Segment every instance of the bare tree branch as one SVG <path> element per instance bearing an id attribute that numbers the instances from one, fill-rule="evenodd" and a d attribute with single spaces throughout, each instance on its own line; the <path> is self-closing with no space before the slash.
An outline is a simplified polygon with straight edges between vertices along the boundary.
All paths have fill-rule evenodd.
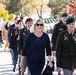
<path id="1" fill-rule="evenodd" d="M 40 12 L 40 16 L 42 19 L 42 12 L 43 4 L 41 4 Z"/>
<path id="2" fill-rule="evenodd" d="M 38 15 L 39 18 L 40 16 L 39 12 L 35 5 L 31 4 L 36 10 Z"/>

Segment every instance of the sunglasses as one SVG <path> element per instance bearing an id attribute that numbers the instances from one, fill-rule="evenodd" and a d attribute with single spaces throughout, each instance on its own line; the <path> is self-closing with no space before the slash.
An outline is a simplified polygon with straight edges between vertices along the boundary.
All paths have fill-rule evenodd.
<path id="1" fill-rule="evenodd" d="M 36 24 L 36 26 L 43 26 L 43 24 Z"/>

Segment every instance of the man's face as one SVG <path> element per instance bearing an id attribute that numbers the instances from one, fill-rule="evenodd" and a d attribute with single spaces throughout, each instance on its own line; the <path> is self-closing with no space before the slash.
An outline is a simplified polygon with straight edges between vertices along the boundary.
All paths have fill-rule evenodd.
<path id="1" fill-rule="evenodd" d="M 19 24 L 17 24 L 17 26 L 20 30 L 22 28 L 23 24 L 22 22 L 19 22 Z"/>
<path id="2" fill-rule="evenodd" d="M 26 25 L 27 29 L 31 29 L 29 28 L 32 26 L 33 22 L 32 21 L 28 21 Z"/>
<path id="3" fill-rule="evenodd" d="M 64 25 L 65 24 L 66 24 L 67 17 L 61 17 L 61 19 Z"/>
<path id="4" fill-rule="evenodd" d="M 75 22 L 68 24 L 67 27 L 69 31 L 74 31 L 75 27 Z"/>

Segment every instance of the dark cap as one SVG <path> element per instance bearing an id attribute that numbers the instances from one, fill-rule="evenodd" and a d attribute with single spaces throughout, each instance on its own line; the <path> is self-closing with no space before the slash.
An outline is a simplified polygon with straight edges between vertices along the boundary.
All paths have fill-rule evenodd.
<path id="1" fill-rule="evenodd" d="M 62 13 L 61 17 L 67 17 L 69 15 L 65 12 L 63 13 Z"/>
<path id="2" fill-rule="evenodd" d="M 69 24 L 75 22 L 75 18 L 71 17 L 69 17 L 68 19 L 67 17 L 66 24 Z"/>
<path id="3" fill-rule="evenodd" d="M 31 18 L 27 18 L 25 22 L 25 24 L 29 21 L 33 21 L 33 19 Z"/>

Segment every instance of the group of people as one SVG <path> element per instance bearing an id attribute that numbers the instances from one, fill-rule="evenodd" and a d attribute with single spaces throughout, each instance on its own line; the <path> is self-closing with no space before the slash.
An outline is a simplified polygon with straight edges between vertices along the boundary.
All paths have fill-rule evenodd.
<path id="1" fill-rule="evenodd" d="M 56 63 L 58 72 L 60 74 L 62 68 L 64 75 L 73 75 L 74 70 L 76 67 L 76 57 L 75 59 L 76 55 L 76 33 L 75 22 L 75 18 L 71 17 L 69 17 L 67 13 L 63 13 L 61 16 L 61 19 L 59 23 L 55 25 L 53 30 L 52 37 L 52 53 L 54 57 L 53 56 L 53 60 L 55 56 L 56 58 L 57 65 Z"/>
<path id="2" fill-rule="evenodd" d="M 33 19 L 31 18 L 27 18 L 24 25 L 23 20 L 23 19 L 21 16 L 20 19 L 17 17 L 15 18 L 15 22 L 14 24 L 9 26 L 8 33 L 8 39 L 10 51 L 11 51 L 12 63 L 14 65 L 13 69 L 13 73 L 14 71 L 15 73 L 16 65 L 19 57 L 19 71 L 20 75 L 24 75 L 25 70 L 28 65 L 28 75 L 41 75 L 41 73 L 44 67 L 45 61 L 45 50 L 46 48 L 46 53 L 48 57 L 49 65 L 51 67 L 53 66 L 51 60 L 51 49 L 49 37 L 45 32 L 45 27 L 44 23 L 42 19 L 37 19 L 34 23 L 33 25 Z"/>
<path id="3" fill-rule="evenodd" d="M 12 64 L 14 65 L 13 69 L 13 73 L 14 71 L 15 73 L 16 65 L 19 57 L 19 73 L 20 75 L 24 75 L 24 73 L 27 67 L 28 67 L 28 75 L 42 75 L 42 72 L 44 68 L 46 60 L 46 55 L 48 58 L 49 63 L 48 64 L 50 67 L 51 68 L 54 66 L 52 62 L 54 62 L 54 58 L 56 57 L 56 61 L 57 69 L 58 73 L 60 73 L 62 68 L 64 75 L 73 75 L 74 70 L 76 67 L 76 58 L 75 60 L 76 52 L 76 35 L 75 22 L 75 18 L 71 17 L 69 17 L 67 13 L 63 13 L 60 18 L 60 19 L 59 23 L 55 24 L 54 27 L 52 34 L 52 38 L 51 38 L 52 40 L 50 44 L 50 39 L 48 35 L 45 30 L 45 25 L 42 19 L 40 18 L 35 20 L 35 21 L 31 18 L 27 18 L 24 24 L 23 19 L 22 15 L 20 18 L 16 17 L 15 18 L 15 23 L 9 26 L 9 23 L 7 23 L 5 27 L 8 32 L 7 31 L 8 37 L 6 37 L 7 40 L 8 38 L 8 42 L 5 44 L 9 46 L 11 54 L 12 60 Z M 52 47 L 51 45 L 52 42 Z M 5 39 L 5 37 L 3 38 Z"/>
<path id="4" fill-rule="evenodd" d="M 25 40 L 27 36 L 30 32 L 30 28 L 33 22 L 32 18 L 27 18 L 27 20 L 26 20 L 24 25 L 23 21 L 23 17 L 20 17 L 20 19 L 17 17 L 15 17 L 15 23 L 11 25 L 10 26 L 8 30 L 8 37 L 10 52 L 11 50 L 12 64 L 14 65 L 13 69 L 13 73 L 14 71 L 15 73 L 16 65 L 19 57 L 19 63 L 21 60 L 21 56 L 22 50 L 24 43 Z M 25 66 L 24 68 L 21 72 L 20 63 L 19 65 L 19 72 L 23 74 L 21 75 L 24 75 Z"/>

